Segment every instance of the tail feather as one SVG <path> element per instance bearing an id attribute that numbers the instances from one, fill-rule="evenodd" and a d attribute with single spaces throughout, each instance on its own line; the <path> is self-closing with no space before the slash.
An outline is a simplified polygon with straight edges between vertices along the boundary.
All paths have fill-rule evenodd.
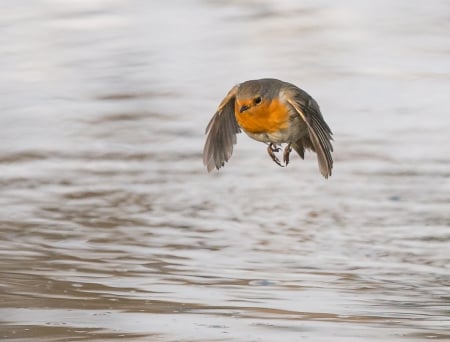
<path id="1" fill-rule="evenodd" d="M 309 138 L 310 137 L 304 137 L 300 139 L 293 144 L 292 145 L 293 149 L 297 152 L 302 159 L 304 159 L 305 151 L 305 149 L 309 149 L 315 152 L 315 150 L 312 143 Z"/>

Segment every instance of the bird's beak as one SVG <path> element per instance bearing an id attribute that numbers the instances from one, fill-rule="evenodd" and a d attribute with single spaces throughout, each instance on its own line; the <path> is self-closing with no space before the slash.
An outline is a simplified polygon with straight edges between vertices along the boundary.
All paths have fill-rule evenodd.
<path id="1" fill-rule="evenodd" d="M 242 107 L 241 105 L 240 112 L 241 113 L 242 113 L 250 108 L 251 107 L 247 105 L 243 105 Z"/>

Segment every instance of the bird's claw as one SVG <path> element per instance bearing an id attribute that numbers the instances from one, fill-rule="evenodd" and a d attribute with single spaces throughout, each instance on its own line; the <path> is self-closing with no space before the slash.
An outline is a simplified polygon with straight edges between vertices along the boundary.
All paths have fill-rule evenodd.
<path id="1" fill-rule="evenodd" d="M 267 149 L 268 153 L 274 162 L 281 167 L 284 167 L 288 165 L 290 160 L 290 153 L 292 150 L 290 142 L 285 148 L 283 152 L 283 160 L 284 166 L 279 159 L 275 154 L 275 152 L 279 152 L 282 149 L 278 147 L 272 143 L 270 143 Z"/>
<path id="2" fill-rule="evenodd" d="M 275 163 L 281 167 L 285 167 L 281 163 L 277 156 L 276 157 L 275 152 L 279 152 L 281 149 L 272 143 L 271 142 L 268 146 L 267 150 L 269 155 Z"/>
<path id="3" fill-rule="evenodd" d="M 290 159 L 290 152 L 292 151 L 291 144 L 290 142 L 285 148 L 283 154 L 283 161 L 285 164 L 286 167 L 289 163 Z"/>

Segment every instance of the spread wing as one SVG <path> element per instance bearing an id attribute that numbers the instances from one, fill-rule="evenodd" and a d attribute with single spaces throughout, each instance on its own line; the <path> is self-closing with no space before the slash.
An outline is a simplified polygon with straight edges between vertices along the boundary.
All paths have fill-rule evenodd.
<path id="1" fill-rule="evenodd" d="M 223 99 L 214 115 L 206 128 L 207 137 L 203 152 L 203 162 L 209 172 L 214 168 L 218 169 L 224 165 L 231 157 L 233 150 L 233 146 L 236 142 L 236 134 L 241 132 L 238 124 L 236 120 L 234 111 L 235 105 L 235 100 L 238 87 L 236 84 L 228 93 L 227 96 Z"/>
<path id="2" fill-rule="evenodd" d="M 331 175 L 333 165 L 333 161 L 331 153 L 333 149 L 331 142 L 333 140 L 331 130 L 323 118 L 317 103 L 311 96 L 299 88 L 296 87 L 288 89 L 290 90 L 287 100 L 306 123 L 308 129 L 309 137 L 316 152 L 321 173 L 326 178 Z"/>

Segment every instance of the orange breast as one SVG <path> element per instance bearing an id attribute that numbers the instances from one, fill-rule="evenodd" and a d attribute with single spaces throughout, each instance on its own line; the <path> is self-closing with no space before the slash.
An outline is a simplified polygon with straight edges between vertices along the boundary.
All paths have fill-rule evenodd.
<path id="1" fill-rule="evenodd" d="M 235 105 L 235 114 L 237 121 L 242 128 L 246 131 L 257 134 L 258 133 L 271 133 L 279 131 L 288 127 L 289 112 L 286 106 L 278 100 L 275 99 L 270 101 L 265 101 L 258 105 L 252 107 L 242 113 L 239 112 L 240 105 Z"/>

